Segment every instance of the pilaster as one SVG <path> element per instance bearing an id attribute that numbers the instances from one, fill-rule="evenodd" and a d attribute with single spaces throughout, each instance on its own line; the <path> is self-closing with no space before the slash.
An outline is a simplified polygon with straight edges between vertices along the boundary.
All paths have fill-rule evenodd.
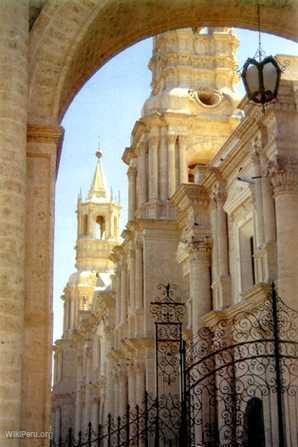
<path id="1" fill-rule="evenodd" d="M 176 187 L 176 142 L 177 138 L 176 135 L 168 135 L 168 188 L 169 198 L 175 193 Z"/>
<path id="2" fill-rule="evenodd" d="M 27 132 L 27 185 L 26 242 L 26 282 L 25 315 L 25 349 L 23 363 L 23 400 L 24 404 L 22 412 L 23 425 L 34 431 L 38 431 L 44 426 L 49 426 L 50 420 L 51 352 L 50 347 L 52 343 L 52 325 L 53 313 L 52 309 L 53 289 L 53 273 L 52 269 L 53 261 L 54 215 L 55 187 L 57 164 L 57 157 L 62 143 L 64 131 L 61 127 L 51 127 L 29 126 Z M 44 391 L 37 396 L 35 392 L 37 388 Z M 36 395 L 36 402 L 31 401 Z M 46 413 L 43 412 L 46 406 Z"/>
<path id="3" fill-rule="evenodd" d="M 272 173 L 272 182 L 275 202 L 276 218 L 277 246 L 277 266 L 278 270 L 277 281 L 279 295 L 290 305 L 295 308 L 297 307 L 298 273 L 298 228 L 297 224 L 298 220 L 298 163 L 294 160 L 280 160 Z"/>
<path id="4" fill-rule="evenodd" d="M 212 307 L 211 302 L 211 296 L 210 289 L 211 291 L 210 276 L 210 257 L 211 253 L 210 244 L 205 240 L 199 240 L 189 244 L 188 248 L 189 252 L 190 278 L 190 296 L 192 304 L 192 326 L 193 334 L 197 334 L 200 327 L 200 321 L 203 316 L 210 311 Z"/>
<path id="5" fill-rule="evenodd" d="M 145 142 L 141 142 L 138 146 L 138 150 L 137 173 L 137 179 L 138 201 L 138 209 L 144 205 L 145 202 L 146 204 L 147 198 L 147 177 L 148 175 L 146 167 L 146 144 Z"/>
<path id="6" fill-rule="evenodd" d="M 158 186 L 159 182 L 159 166 L 158 153 L 159 137 L 156 135 L 150 135 L 148 140 L 149 168 L 149 202 L 153 202 L 158 200 L 159 190 Z"/>
<path id="7" fill-rule="evenodd" d="M 4 430 L 10 429 L 19 430 L 25 425 L 29 430 L 35 427 L 32 418 L 24 418 L 23 403 L 23 391 L 28 385 L 23 379 L 24 328 L 25 290 L 24 266 L 25 252 L 25 231 L 24 226 L 26 211 L 26 141 L 28 78 L 29 3 L 27 0 L 16 2 L 1 2 L 0 11 L 1 18 L 0 37 L 0 50 L 1 58 L 0 73 L 1 97 L 0 120 L 1 124 L 0 135 L 0 163 L 1 167 L 0 180 L 0 310 L 1 324 L 0 333 L 1 339 L 0 384 L 0 447 L 6 447 L 8 441 L 4 439 Z M 46 428 L 48 422 L 41 417 L 39 429 Z M 20 445 L 20 440 L 11 440 L 11 446 L 16 447 Z M 42 403 L 37 397 L 38 405 Z"/>
<path id="8" fill-rule="evenodd" d="M 229 270 L 228 236 L 227 225 L 227 215 L 224 209 L 224 205 L 227 197 L 224 186 L 218 181 L 213 192 L 216 203 L 216 229 L 217 233 L 214 237 L 217 244 L 217 249 L 214 247 L 211 249 L 216 251 L 211 256 L 217 256 L 217 270 L 218 274 L 215 278 L 217 302 L 215 304 L 217 309 L 228 307 L 231 303 L 231 280 Z"/>
<path id="9" fill-rule="evenodd" d="M 132 163 L 127 172 L 128 178 L 128 197 L 129 201 L 128 210 L 128 219 L 129 221 L 134 220 L 135 216 L 136 206 L 137 201 L 136 192 L 137 194 L 136 187 L 137 170 L 136 168 Z"/>
<path id="10" fill-rule="evenodd" d="M 162 127 L 160 131 L 160 177 L 159 182 L 160 194 L 160 198 L 162 202 L 164 202 L 168 200 L 168 156 L 167 150 L 168 152 L 167 139 L 167 129 L 166 127 Z"/>

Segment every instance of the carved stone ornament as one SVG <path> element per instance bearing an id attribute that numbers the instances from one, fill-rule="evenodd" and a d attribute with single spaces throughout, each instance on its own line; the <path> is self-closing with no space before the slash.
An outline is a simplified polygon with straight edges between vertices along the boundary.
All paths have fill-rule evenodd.
<path id="1" fill-rule="evenodd" d="M 199 106 L 209 108 L 214 108 L 218 106 L 219 106 L 223 99 L 223 95 L 217 90 L 213 89 L 209 89 L 205 88 L 206 89 L 201 89 L 196 91 L 192 90 L 189 90 L 189 95 Z"/>

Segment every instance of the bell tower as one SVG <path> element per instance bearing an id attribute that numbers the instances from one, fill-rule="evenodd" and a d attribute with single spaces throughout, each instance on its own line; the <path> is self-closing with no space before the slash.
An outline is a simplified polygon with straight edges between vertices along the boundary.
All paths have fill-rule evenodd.
<path id="1" fill-rule="evenodd" d="M 154 37 L 153 54 L 148 67 L 152 73 L 152 92 L 143 105 L 142 116 L 136 123 L 132 133 L 131 145 L 124 153 L 123 160 L 129 165 L 130 209 L 130 219 L 139 218 L 171 219 L 175 217 L 175 213 L 169 201 L 181 183 L 193 182 L 194 172 L 197 165 L 207 165 L 238 124 L 242 115 L 236 107 L 240 99 L 235 92 L 234 87 L 238 80 L 236 60 L 235 56 L 238 45 L 238 38 L 230 28 L 209 28 L 198 30 L 188 28 L 168 32 Z"/>
<path id="2" fill-rule="evenodd" d="M 78 198 L 77 211 L 78 224 L 77 225 L 78 231 L 76 249 L 76 267 L 79 271 L 86 270 L 93 270 L 99 273 L 109 271 L 113 264 L 109 257 L 114 246 L 119 243 L 120 235 L 119 224 L 121 205 L 113 199 L 112 194 L 108 191 L 102 166 L 102 152 L 99 148 L 96 154 L 96 164 L 95 171 L 86 201 L 83 200 L 81 193 Z"/>

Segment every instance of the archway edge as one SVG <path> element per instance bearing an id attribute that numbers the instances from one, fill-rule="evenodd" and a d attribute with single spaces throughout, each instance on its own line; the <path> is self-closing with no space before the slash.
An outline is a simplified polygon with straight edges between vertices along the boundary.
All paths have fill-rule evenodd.
<path id="1" fill-rule="evenodd" d="M 53 125 L 59 124 L 73 98 L 87 80 L 105 63 L 122 50 L 143 39 L 168 30 L 186 27 L 215 26 L 226 26 L 257 29 L 256 0 L 251 0 L 69 0 L 49 1 L 43 8 L 32 30 L 31 36 L 30 124 Z M 276 0 L 262 0 L 262 30 L 294 40 L 298 41 L 298 3 L 291 0 L 284 7 L 284 2 Z"/>

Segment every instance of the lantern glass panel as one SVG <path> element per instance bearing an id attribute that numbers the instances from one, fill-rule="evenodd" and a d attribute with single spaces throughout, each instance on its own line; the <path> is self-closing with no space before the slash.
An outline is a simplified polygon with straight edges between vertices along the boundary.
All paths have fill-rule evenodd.
<path id="1" fill-rule="evenodd" d="M 278 78 L 278 74 L 277 69 L 272 62 L 268 62 L 264 64 L 263 69 L 263 74 L 264 88 L 266 92 L 271 92 L 273 95 L 275 91 L 277 86 Z"/>
<path id="2" fill-rule="evenodd" d="M 252 64 L 250 64 L 247 69 L 246 74 L 246 80 L 248 88 L 248 95 L 251 97 L 255 95 L 259 90 L 260 89 L 259 76 L 259 71 L 256 65 Z"/>

